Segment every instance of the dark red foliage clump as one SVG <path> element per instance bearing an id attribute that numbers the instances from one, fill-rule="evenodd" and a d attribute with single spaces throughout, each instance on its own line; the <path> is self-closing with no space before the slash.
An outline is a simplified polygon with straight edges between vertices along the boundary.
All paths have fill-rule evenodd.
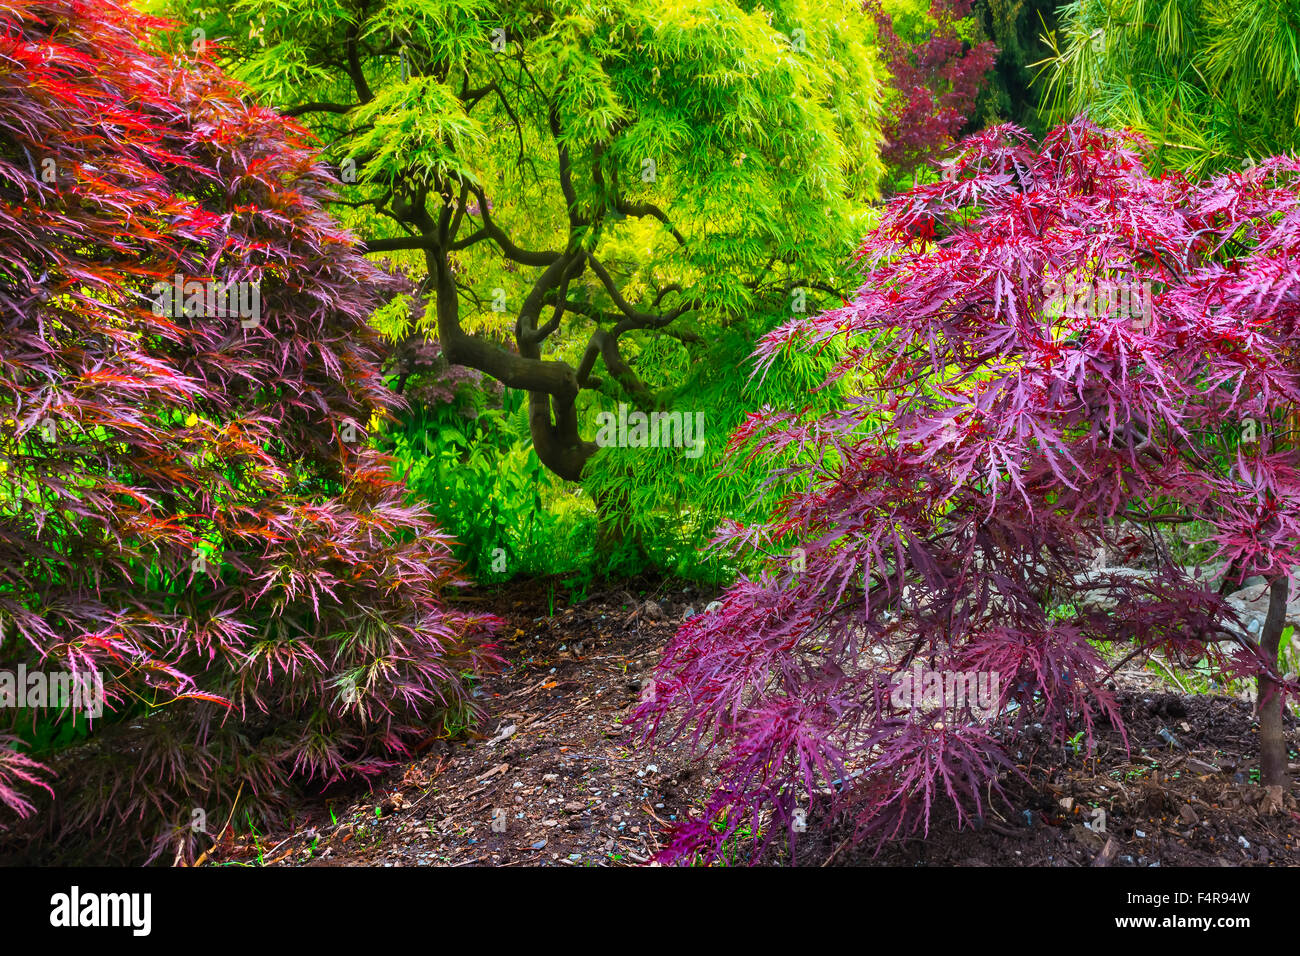
<path id="1" fill-rule="evenodd" d="M 883 128 L 885 143 L 880 155 L 897 176 L 910 175 L 917 167 L 949 149 L 972 115 L 982 82 L 994 64 L 998 47 L 986 40 L 973 45 L 962 37 L 961 27 L 976 29 L 970 14 L 973 0 L 933 0 L 929 11 L 936 27 L 918 27 L 900 37 L 893 17 L 884 11 L 878 0 L 867 0 L 866 8 L 876 21 L 882 58 L 891 75 L 889 86 L 891 93 Z M 924 38 L 913 33 L 924 31 Z"/>
<path id="2" fill-rule="evenodd" d="M 100 678 L 108 700 L 89 742 L 49 762 L 57 779 L 19 750 L 13 737 L 0 738 L 0 811 L 31 815 L 42 785 L 57 794 L 47 833 L 77 833 L 76 846 L 128 845 L 144 832 L 157 852 L 191 854 L 210 845 L 235 805 L 264 813 L 300 784 L 376 773 L 440 727 L 439 714 L 465 720 L 474 710 L 462 679 L 492 656 L 484 643 L 496 620 L 447 607 L 441 592 L 460 583 L 446 540 L 390 476 L 392 462 L 365 447 L 369 424 L 396 402 L 379 375 L 379 342 L 365 321 L 390 283 L 324 212 L 333 185 L 299 125 L 242 99 L 238 87 L 203 57 L 179 61 L 158 51 L 150 39 L 170 27 L 108 0 L 0 1 L 0 625 L 0 667 Z M 195 300 L 188 311 L 159 300 L 176 278 L 235 285 L 261 308 L 224 315 Z M 40 736 L 59 708 L 0 711 L 12 734 Z"/>

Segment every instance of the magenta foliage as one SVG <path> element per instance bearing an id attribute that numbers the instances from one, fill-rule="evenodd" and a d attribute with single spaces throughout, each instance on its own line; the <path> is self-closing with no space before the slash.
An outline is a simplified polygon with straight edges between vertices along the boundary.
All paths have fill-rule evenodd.
<path id="1" fill-rule="evenodd" d="M 478 412 L 472 398 L 480 396 L 499 401 L 503 389 L 498 382 L 467 366 L 449 363 L 443 354 L 441 345 L 437 340 L 412 337 L 394 349 L 390 370 L 397 376 L 395 387 L 412 408 L 456 405 L 465 417 L 473 417 Z"/>
<path id="2" fill-rule="evenodd" d="M 938 25 L 924 38 L 896 34 L 894 19 L 882 9 L 879 0 L 868 0 L 866 7 L 876 21 L 881 52 L 891 76 L 889 86 L 892 92 L 883 128 L 886 142 L 881 154 L 885 162 L 899 174 L 910 174 L 916 167 L 948 149 L 971 116 L 984 77 L 993 66 L 998 50 L 989 40 L 972 46 L 961 38 L 960 26 L 974 28 L 970 14 L 973 0 L 933 0 L 929 14 Z"/>
<path id="3" fill-rule="evenodd" d="M 209 845 L 236 806 L 261 814 L 302 785 L 377 773 L 435 732 L 449 710 L 459 725 L 476 710 L 461 676 L 484 663 L 495 619 L 447 606 L 442 592 L 461 583 L 447 540 L 390 476 L 393 463 L 365 446 L 367 423 L 398 404 L 379 376 L 380 342 L 365 320 L 391 284 L 324 212 L 333 184 L 299 125 L 241 99 L 241 89 L 203 57 L 180 62 L 160 52 L 152 38 L 172 27 L 108 0 L 0 0 L 0 394 L 0 668 L 100 676 L 108 702 L 90 743 L 58 757 L 57 812 L 40 815 L 65 846 L 112 846 L 128 856 L 144 836 L 157 852 L 192 855 Z M 168 284 L 183 281 L 260 283 L 260 318 L 160 305 L 155 283 Z M 29 815 L 45 774 L 6 737 L 0 740 L 0 808 Z M 60 715 L 55 708 L 9 711 L 17 733 Z"/>
<path id="4" fill-rule="evenodd" d="M 690 620 L 670 643 L 654 677 L 655 694 L 637 713 L 652 740 L 683 734 L 722 757 L 722 783 L 703 817 L 680 828 L 667 858 L 716 857 L 733 828 L 771 813 L 770 837 L 815 808 L 852 822 L 855 837 L 885 837 L 927 826 L 936 799 L 954 803 L 961 821 L 980 814 L 1027 723 L 1038 723 L 1058 743 L 1082 729 L 1090 745 L 1096 718 L 1121 723 L 1102 648 L 1141 659 L 1158 649 L 1184 665 L 1207 657 L 1216 676 L 1276 675 L 1220 594 L 1251 574 L 1278 573 L 1298 563 L 1300 479 L 1289 410 L 1300 396 L 1300 163 L 1283 158 L 1203 184 L 1144 172 L 1140 140 L 1079 121 L 1053 131 L 1039 149 L 1016 127 L 993 128 L 962 143 L 950 176 L 893 198 L 859 250 L 866 281 L 847 307 L 793 321 L 764 337 L 755 355 L 760 371 L 792 349 L 836 355 L 835 377 L 859 394 L 835 415 L 754 412 L 731 438 L 733 455 L 794 457 L 802 463 L 769 476 L 787 495 L 765 525 L 723 527 L 716 545 L 739 553 L 776 552 L 762 576 L 735 584 L 716 611 Z M 967 697 L 894 698 L 902 673 L 915 667 L 996 677 L 996 700 L 977 710 Z M 1218 575 L 1206 582 L 1178 563 L 1165 530 L 1172 526 L 1199 531 Z M 1142 554 L 1148 573 L 1099 566 L 1098 551 Z"/>

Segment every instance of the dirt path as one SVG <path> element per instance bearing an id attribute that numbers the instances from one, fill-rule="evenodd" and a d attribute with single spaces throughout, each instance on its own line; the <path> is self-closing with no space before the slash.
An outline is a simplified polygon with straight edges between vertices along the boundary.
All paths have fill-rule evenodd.
<path id="1" fill-rule="evenodd" d="M 649 862 L 661 846 L 661 834 L 701 792 L 702 781 L 670 753 L 651 757 L 637 752 L 623 724 L 639 702 L 641 674 L 649 669 L 688 608 L 700 612 L 709 599 L 693 591 L 612 591 L 548 617 L 550 596 L 535 584 L 513 594 L 478 597 L 509 622 L 500 645 L 508 666 L 477 689 L 490 714 L 481 733 L 461 742 L 437 741 L 428 752 L 349 807 L 307 808 L 305 822 L 294 832 L 233 841 L 213 862 L 256 859 L 275 865 L 635 865 Z"/>
<path id="2" fill-rule="evenodd" d="M 538 584 L 509 593 L 476 596 L 509 622 L 501 645 L 508 665 L 478 688 L 490 715 L 481 734 L 457 742 L 436 741 L 428 751 L 359 799 L 304 808 L 303 822 L 290 833 L 228 838 L 210 862 L 292 866 L 639 865 L 652 861 L 673 821 L 701 806 L 710 788 L 709 766 L 693 766 L 681 748 L 641 751 L 623 723 L 636 708 L 642 681 L 685 613 L 701 611 L 711 596 L 692 591 L 613 590 L 550 616 L 551 600 Z M 1265 807 L 1264 792 L 1252 782 L 1254 730 L 1249 703 L 1225 697 L 1184 697 L 1163 693 L 1156 677 L 1131 673 L 1123 696 L 1131 753 L 1115 733 L 1102 738 L 1094 760 L 1029 740 L 1017 758 L 1026 779 L 1006 778 L 1012 806 L 996 805 L 978 830 L 956 831 L 951 814 L 940 808 L 927 837 L 893 840 L 876 855 L 874 845 L 850 846 L 845 829 L 811 820 L 794 861 L 801 865 L 1300 865 L 1300 814 L 1290 794 L 1281 808 Z M 789 848 L 782 844 L 767 855 L 767 862 L 790 864 Z"/>

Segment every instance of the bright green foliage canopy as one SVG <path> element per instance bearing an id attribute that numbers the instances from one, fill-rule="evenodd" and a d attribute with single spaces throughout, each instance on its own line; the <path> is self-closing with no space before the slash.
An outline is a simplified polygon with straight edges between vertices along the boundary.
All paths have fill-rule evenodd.
<path id="1" fill-rule="evenodd" d="M 1058 120 L 1086 110 L 1095 122 L 1116 127 L 1132 127 L 1155 145 L 1154 161 L 1161 167 L 1187 170 L 1196 175 L 1239 165 L 1245 160 L 1292 152 L 1300 141 L 1300 5 L 1292 0 L 1076 0 L 1061 9 L 1057 55 L 1050 63 L 1049 99 Z"/>
<path id="2" fill-rule="evenodd" d="M 186 43 L 222 41 L 228 67 L 276 106 L 305 120 L 339 169 L 346 218 L 372 251 L 390 255 L 421 284 L 416 309 L 394 306 L 376 321 L 395 338 L 434 330 L 447 357 L 530 393 L 530 429 L 541 461 L 563 477 L 577 478 L 595 450 L 589 418 L 596 394 L 650 408 L 672 401 L 671 390 L 647 386 L 648 343 L 666 334 L 688 365 L 702 359 L 716 331 L 758 313 L 810 309 L 853 284 L 844 277 L 881 171 L 877 155 L 880 87 L 872 49 L 872 25 L 851 0 L 771 0 L 766 4 L 725 0 L 389 0 L 238 0 L 194 13 L 176 3 L 167 11 L 185 22 Z"/>

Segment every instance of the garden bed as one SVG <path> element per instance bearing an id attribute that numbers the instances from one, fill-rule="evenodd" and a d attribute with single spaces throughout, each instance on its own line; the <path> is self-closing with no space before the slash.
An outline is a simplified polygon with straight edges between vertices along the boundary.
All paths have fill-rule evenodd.
<path id="1" fill-rule="evenodd" d="M 649 587 L 614 590 L 559 610 L 546 584 L 532 583 L 503 592 L 470 594 L 466 599 L 508 620 L 501 646 L 507 665 L 478 689 L 490 715 L 481 732 L 465 740 L 427 740 L 424 752 L 368 793 L 335 797 L 303 808 L 292 832 L 241 836 L 228 832 L 205 862 L 319 866 L 634 865 L 652 861 L 673 822 L 701 807 L 710 790 L 710 764 L 691 761 L 683 744 L 644 751 L 623 723 L 635 710 L 644 680 L 685 612 L 702 610 L 713 594 Z M 1279 809 L 1268 807 L 1265 791 L 1254 783 L 1256 731 L 1249 702 L 1225 696 L 1170 694 L 1154 674 L 1132 670 L 1119 675 L 1130 748 L 1107 727 L 1091 757 L 1027 738 L 1017 758 L 1024 778 L 1008 774 L 1002 780 L 1011 805 L 994 800 L 977 829 L 957 830 L 951 808 L 938 803 L 927 835 L 852 846 L 847 829 L 811 819 L 793 860 L 799 865 L 970 865 L 1054 866 L 1293 865 L 1300 863 L 1300 815 L 1290 794 Z M 790 864 L 790 847 L 779 840 L 769 847 L 763 862 Z"/>

